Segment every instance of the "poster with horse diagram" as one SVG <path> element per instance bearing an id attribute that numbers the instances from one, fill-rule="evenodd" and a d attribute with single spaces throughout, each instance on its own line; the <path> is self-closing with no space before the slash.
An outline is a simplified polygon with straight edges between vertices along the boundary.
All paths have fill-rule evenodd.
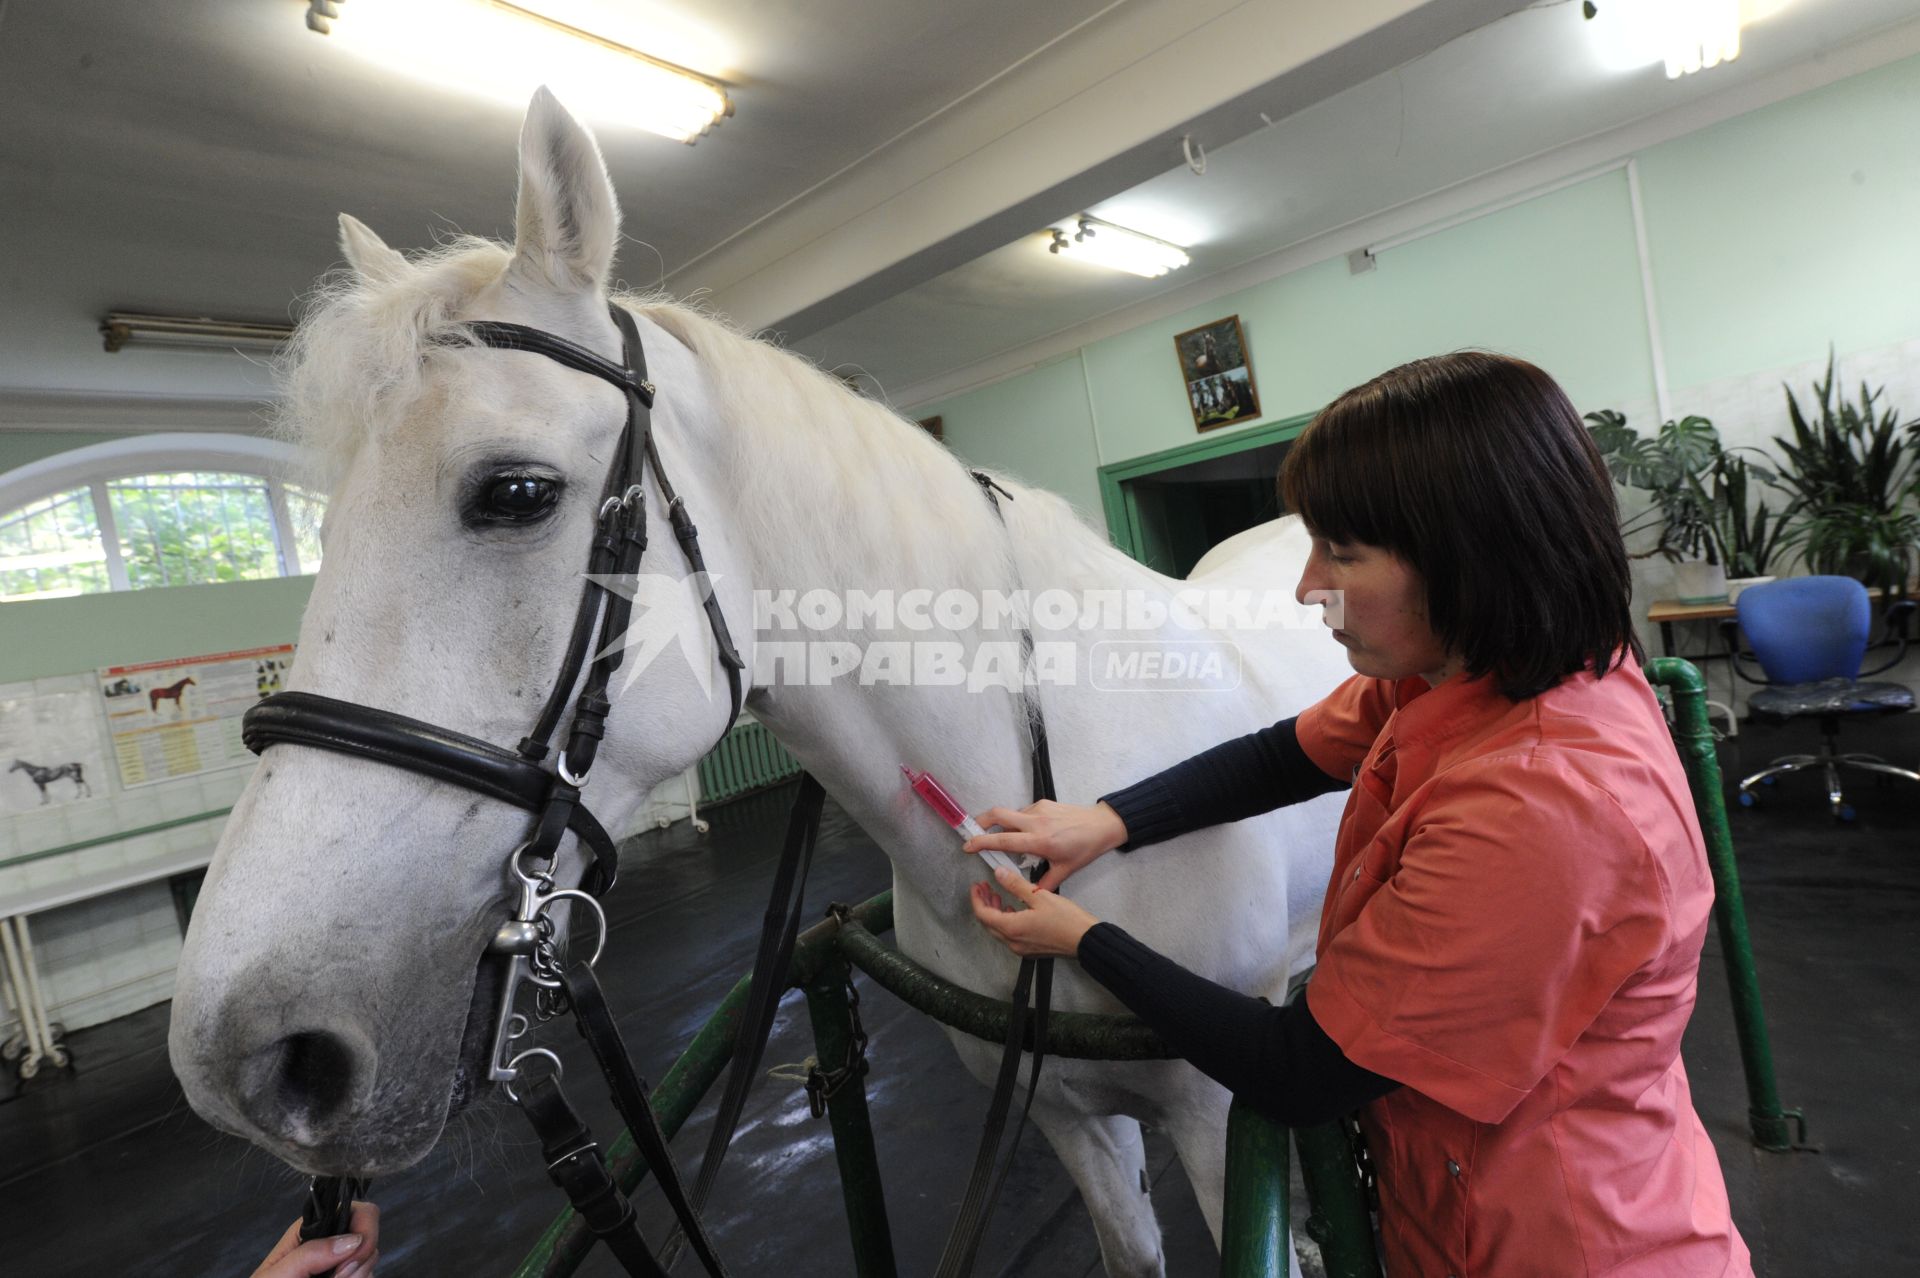
<path id="1" fill-rule="evenodd" d="M 282 687 L 295 646 L 287 645 L 105 668 L 98 672 L 99 686 L 122 787 L 128 788 L 252 763 L 253 759 L 240 740 L 241 715 L 257 701 Z"/>
<path id="2" fill-rule="evenodd" d="M 72 681 L 68 690 L 47 690 L 46 684 L 20 683 L 0 686 L 0 775 L 0 816 L 9 816 L 104 796 L 109 789 L 101 775 L 105 756 L 94 702 L 82 678 Z"/>

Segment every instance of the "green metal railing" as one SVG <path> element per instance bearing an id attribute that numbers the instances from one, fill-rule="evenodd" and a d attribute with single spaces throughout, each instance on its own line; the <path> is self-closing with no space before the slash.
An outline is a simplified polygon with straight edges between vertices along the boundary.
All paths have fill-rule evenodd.
<path id="1" fill-rule="evenodd" d="M 1304 1231 L 1319 1245 L 1329 1278 L 1380 1278 L 1368 1201 L 1347 1130 L 1341 1122 L 1289 1131 L 1236 1103 L 1229 1114 L 1221 1271 L 1223 1278 L 1269 1278 L 1289 1272 L 1289 1144 L 1298 1153 L 1309 1209 Z M 1669 690 L 1675 709 L 1674 737 L 1690 781 L 1716 887 L 1715 907 L 1750 1098 L 1750 1123 L 1756 1145 L 1769 1151 L 1793 1148 L 1792 1128 L 1805 1138 L 1800 1112 L 1780 1107 L 1746 924 L 1701 675 L 1679 659 L 1658 659 L 1646 666 L 1648 681 Z M 1010 1006 L 957 987 L 932 975 L 877 939 L 893 925 L 891 892 L 838 912 L 798 938 L 788 982 L 805 993 L 820 1062 L 845 1061 L 851 1024 L 847 980 L 853 966 L 911 1006 L 951 1027 L 992 1042 L 1004 1042 Z M 829 1097 L 827 1107 L 859 1278 L 896 1278 L 897 1272 L 864 1086 L 857 1076 Z M 671 1139 L 724 1071 L 738 1035 L 749 983 L 741 978 L 665 1076 L 652 1098 L 664 1133 Z M 1111 1060 L 1163 1059 L 1171 1055 L 1162 1039 L 1134 1017 L 1059 1012 L 1049 1022 L 1049 1050 L 1059 1057 Z M 512 1278 L 557 1278 L 572 1274 L 595 1242 L 591 1232 L 567 1209 L 549 1226 Z M 633 1194 L 646 1174 L 629 1135 L 623 1133 L 607 1151 L 612 1174 L 624 1193 Z"/>
<path id="2" fill-rule="evenodd" d="M 1004 1040 L 1009 1006 L 945 983 L 877 941 L 892 925 L 892 893 L 884 893 L 815 925 L 799 938 L 790 969 L 789 984 L 804 991 L 816 1037 L 816 1057 L 823 1062 L 845 1061 L 850 1023 L 847 995 L 848 967 L 857 967 L 909 1005 L 954 1027 L 996 1042 Z M 1289 1161 L 1287 1130 L 1236 1104 L 1228 1122 L 1228 1193 L 1223 1226 L 1222 1278 L 1273 1278 L 1287 1274 Z M 1321 1242 L 1332 1278 L 1379 1278 L 1371 1226 L 1347 1134 L 1338 1123 L 1294 1132 L 1312 1210 L 1306 1229 Z M 855 1077 L 826 1101 L 859 1278 L 898 1278 L 864 1085 Z M 738 1033 L 749 980 L 740 980 L 668 1073 L 652 1097 L 662 1129 L 671 1138 L 724 1070 Z M 1166 1059 L 1170 1054 L 1159 1037 L 1133 1017 L 1062 1012 L 1050 1018 L 1048 1052 L 1059 1057 L 1116 1060 Z M 568 1210 L 562 1212 L 514 1272 L 514 1278 L 559 1278 L 572 1273 L 595 1242 L 591 1232 Z M 624 1193 L 634 1193 L 647 1173 L 625 1133 L 608 1149 L 611 1172 Z"/>

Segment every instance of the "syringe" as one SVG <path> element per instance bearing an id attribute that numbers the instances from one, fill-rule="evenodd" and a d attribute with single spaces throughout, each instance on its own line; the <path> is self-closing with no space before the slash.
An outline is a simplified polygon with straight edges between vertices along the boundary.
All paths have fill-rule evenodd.
<path id="1" fill-rule="evenodd" d="M 912 788 L 945 822 L 966 840 L 983 836 L 987 832 L 944 789 L 929 772 L 917 772 L 903 764 L 900 769 Z M 986 850 L 976 854 L 991 866 L 1019 872 L 1019 868 L 1013 859 L 1005 853 L 995 850 Z"/>

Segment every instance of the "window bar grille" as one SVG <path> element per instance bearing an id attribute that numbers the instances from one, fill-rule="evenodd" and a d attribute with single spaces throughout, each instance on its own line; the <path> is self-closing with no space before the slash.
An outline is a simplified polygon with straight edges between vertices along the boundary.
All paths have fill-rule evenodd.
<path id="1" fill-rule="evenodd" d="M 296 535 L 291 518 L 284 484 L 279 479 L 269 479 L 267 488 L 273 538 L 281 576 L 296 576 L 303 575 Z"/>
<path id="2" fill-rule="evenodd" d="M 117 524 L 109 497 L 107 483 L 95 482 L 89 486 L 96 522 L 105 554 L 110 591 L 128 591 L 131 586 Z"/>

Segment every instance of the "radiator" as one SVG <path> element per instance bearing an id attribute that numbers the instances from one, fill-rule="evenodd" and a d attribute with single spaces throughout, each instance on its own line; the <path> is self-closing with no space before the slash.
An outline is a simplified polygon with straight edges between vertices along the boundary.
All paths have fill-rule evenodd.
<path id="1" fill-rule="evenodd" d="M 743 719 L 734 726 L 714 749 L 703 758 L 697 766 L 702 804 L 716 804 L 777 784 L 797 776 L 801 770 L 800 764 L 781 746 L 764 726 L 756 721 Z"/>

